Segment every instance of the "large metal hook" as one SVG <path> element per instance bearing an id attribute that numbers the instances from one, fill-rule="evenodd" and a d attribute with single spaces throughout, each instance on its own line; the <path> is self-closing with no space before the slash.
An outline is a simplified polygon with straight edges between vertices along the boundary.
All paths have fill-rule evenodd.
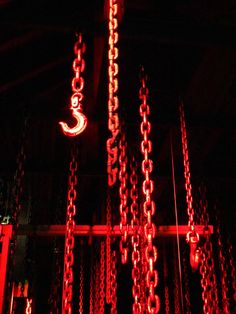
<path id="1" fill-rule="evenodd" d="M 71 109 L 72 111 L 72 115 L 76 120 L 77 121 L 76 125 L 72 128 L 71 128 L 64 122 L 59 122 L 62 128 L 62 130 L 65 135 L 73 137 L 78 135 L 83 132 L 87 125 L 87 119 L 85 115 L 80 111 L 79 111 L 77 107 L 76 109 L 72 107 Z"/>

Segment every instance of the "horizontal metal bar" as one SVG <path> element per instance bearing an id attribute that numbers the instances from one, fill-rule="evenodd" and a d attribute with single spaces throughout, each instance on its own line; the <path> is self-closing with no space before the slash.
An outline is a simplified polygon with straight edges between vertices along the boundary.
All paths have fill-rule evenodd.
<path id="1" fill-rule="evenodd" d="M 32 225 L 20 225 L 18 231 L 18 235 L 39 236 L 65 236 L 66 226 L 64 225 L 40 225 L 36 226 Z M 107 225 L 96 225 L 92 226 L 86 225 L 75 225 L 74 236 L 106 236 L 107 232 Z M 186 225 L 181 225 L 177 228 L 173 224 L 169 226 L 157 226 L 157 236 L 176 236 L 177 232 L 181 236 L 186 236 L 187 232 L 189 231 L 189 227 Z M 111 228 L 111 236 L 121 236 L 120 226 L 116 225 Z M 195 225 L 196 231 L 199 235 L 204 234 L 204 225 Z M 208 233 L 213 234 L 213 225 L 209 225 Z M 133 231 L 131 227 L 132 226 L 128 226 L 128 234 L 132 235 Z M 138 232 L 141 233 L 143 229 L 142 227 L 139 227 Z"/>

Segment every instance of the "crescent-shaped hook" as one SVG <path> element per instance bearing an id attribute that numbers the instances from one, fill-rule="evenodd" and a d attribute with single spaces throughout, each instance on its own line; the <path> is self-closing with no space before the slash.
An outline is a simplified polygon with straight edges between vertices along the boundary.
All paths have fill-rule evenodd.
<path id="1" fill-rule="evenodd" d="M 87 125 L 87 119 L 85 115 L 77 109 L 72 108 L 72 115 L 76 120 L 77 121 L 76 125 L 72 128 L 71 128 L 64 122 L 59 122 L 60 126 L 61 125 L 63 133 L 68 136 L 73 137 L 78 135 L 83 132 Z"/>

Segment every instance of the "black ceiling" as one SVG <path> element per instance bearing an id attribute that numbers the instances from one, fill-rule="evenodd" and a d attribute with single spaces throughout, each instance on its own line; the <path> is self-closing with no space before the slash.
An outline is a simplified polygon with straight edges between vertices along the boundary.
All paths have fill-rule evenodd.
<path id="1" fill-rule="evenodd" d="M 174 154 L 180 222 L 186 224 L 187 220 L 184 202 L 185 197 L 178 107 L 180 98 L 184 101 L 189 147 L 191 177 L 194 189 L 204 180 L 210 202 L 210 213 L 214 213 L 213 204 L 217 203 L 223 223 L 233 236 L 235 226 L 236 146 L 236 92 L 236 1 L 155 1 L 131 0 L 123 2 L 123 15 L 120 21 L 119 50 L 119 93 L 121 113 L 125 121 L 130 148 L 139 150 L 139 129 L 140 119 L 138 111 L 139 101 L 138 95 L 140 65 L 144 65 L 148 76 L 152 129 L 155 188 L 155 200 L 158 208 L 157 223 L 161 225 L 174 224 L 174 211 L 170 144 L 172 139 Z M 27 135 L 24 189 L 23 198 L 26 205 L 30 196 L 32 208 L 31 222 L 35 224 L 48 224 L 63 223 L 65 213 L 67 176 L 70 156 L 69 152 L 71 140 L 65 137 L 59 128 L 58 121 L 69 119 L 69 104 L 71 93 L 73 50 L 77 32 L 82 32 L 86 46 L 85 94 L 84 111 L 88 119 L 88 127 L 77 139 L 79 149 L 78 224 L 105 223 L 103 218 L 106 189 L 106 140 L 109 135 L 107 128 L 107 45 L 108 35 L 104 1 L 69 1 L 65 2 L 47 1 L 0 1 L 0 131 L 1 152 L 0 157 L 0 176 L 4 192 L 12 181 L 16 167 L 16 160 L 25 117 L 29 117 L 29 126 Z"/>

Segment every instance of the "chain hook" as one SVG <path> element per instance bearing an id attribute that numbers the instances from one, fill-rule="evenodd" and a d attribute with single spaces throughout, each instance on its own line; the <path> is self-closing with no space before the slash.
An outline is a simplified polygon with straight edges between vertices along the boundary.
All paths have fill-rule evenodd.
<path id="1" fill-rule="evenodd" d="M 72 115 L 76 120 L 76 124 L 75 126 L 71 128 L 64 122 L 59 122 L 60 126 L 61 125 L 63 133 L 68 136 L 72 136 L 70 137 L 76 136 L 83 132 L 87 125 L 87 119 L 85 115 L 80 111 L 78 109 L 74 109 L 72 106 L 71 111 L 72 109 Z"/>
<path id="2" fill-rule="evenodd" d="M 186 239 L 189 244 L 190 248 L 190 264 L 193 272 L 195 272 L 198 268 L 200 260 L 200 250 L 198 246 L 199 238 L 199 234 L 195 232 L 189 231 L 187 234 Z"/>

